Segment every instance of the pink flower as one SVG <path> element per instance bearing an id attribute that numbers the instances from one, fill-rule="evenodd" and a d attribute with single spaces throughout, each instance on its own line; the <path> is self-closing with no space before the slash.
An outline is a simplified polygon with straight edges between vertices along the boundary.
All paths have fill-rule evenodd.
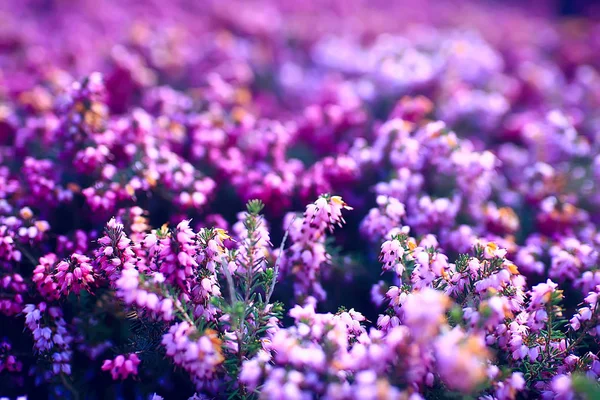
<path id="1" fill-rule="evenodd" d="M 102 369 L 104 371 L 110 371 L 113 380 L 122 380 L 126 379 L 130 376 L 136 376 L 138 373 L 138 366 L 141 361 L 135 353 L 124 356 L 125 355 L 119 355 L 113 360 L 106 360 L 103 362 Z"/>

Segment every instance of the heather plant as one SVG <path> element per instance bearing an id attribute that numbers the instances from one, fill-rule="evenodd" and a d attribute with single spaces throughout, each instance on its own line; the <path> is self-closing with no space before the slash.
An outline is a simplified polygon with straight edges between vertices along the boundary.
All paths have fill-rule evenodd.
<path id="1" fill-rule="evenodd" d="M 451 399 L 512 400 L 530 398 L 565 400 L 600 398 L 600 134 L 600 72 L 597 12 L 590 8 L 577 19 L 554 15 L 542 1 L 519 5 L 468 1 L 405 2 L 346 0 L 253 0 L 39 1 L 0 1 L 0 399 L 336 399 Z"/>

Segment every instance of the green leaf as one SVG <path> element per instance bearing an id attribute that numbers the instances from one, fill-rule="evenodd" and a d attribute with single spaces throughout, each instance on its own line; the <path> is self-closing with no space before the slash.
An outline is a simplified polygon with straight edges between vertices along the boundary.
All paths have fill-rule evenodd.
<path id="1" fill-rule="evenodd" d="M 586 399 L 590 400 L 595 399 L 600 399 L 600 385 L 596 382 L 588 378 L 584 375 L 580 373 L 572 374 L 572 386 L 576 393 L 580 394 Z"/>
<path id="2" fill-rule="evenodd" d="M 258 215 L 263 210 L 264 206 L 264 205 L 261 200 L 255 199 L 248 201 L 247 205 L 246 205 L 248 213 L 252 215 Z"/>

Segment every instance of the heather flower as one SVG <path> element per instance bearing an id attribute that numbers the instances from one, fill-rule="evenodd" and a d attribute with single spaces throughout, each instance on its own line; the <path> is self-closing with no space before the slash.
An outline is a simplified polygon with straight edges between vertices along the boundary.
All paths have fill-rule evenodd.
<path id="1" fill-rule="evenodd" d="M 530 237 L 525 245 L 519 249 L 515 257 L 516 264 L 525 272 L 540 274 L 544 273 L 544 264 L 540 260 L 543 254 L 543 247 L 536 238 Z"/>
<path id="2" fill-rule="evenodd" d="M 219 265 L 226 261 L 226 251 L 224 242 L 230 238 L 227 232 L 219 228 L 213 229 L 203 229 L 198 234 L 201 251 L 199 257 L 200 263 L 210 272 L 214 273 Z"/>
<path id="3" fill-rule="evenodd" d="M 143 270 L 135 258 L 136 254 L 133 247 L 132 242 L 125 234 L 123 224 L 117 223 L 115 219 L 111 218 L 107 224 L 105 231 L 105 235 L 98 240 L 100 247 L 96 255 L 96 262 L 97 268 L 109 281 L 114 282 L 119 276 L 119 272 L 123 269 L 131 269 L 137 267 Z"/>
<path id="4" fill-rule="evenodd" d="M 309 169 L 305 171 L 299 183 L 302 198 L 310 199 L 322 193 L 332 192 L 337 188 L 346 185 L 350 185 L 357 182 L 360 174 L 360 171 L 356 162 L 353 158 L 345 155 L 339 155 L 335 157 L 327 157 L 316 163 Z"/>
<path id="5" fill-rule="evenodd" d="M 382 244 L 381 249 L 380 262 L 384 263 L 383 268 L 385 270 L 393 270 L 398 276 L 402 276 L 404 271 L 405 267 L 403 263 L 403 256 L 405 251 L 399 239 L 395 238 L 387 241 Z"/>
<path id="6" fill-rule="evenodd" d="M 21 275 L 17 273 L 5 274 L 0 279 L 0 313 L 9 316 L 15 315 L 21 312 L 23 308 L 24 296 L 27 290 L 27 285 Z"/>
<path id="7" fill-rule="evenodd" d="M 70 344 L 74 340 L 67 328 L 61 309 L 57 307 L 50 307 L 43 302 L 37 305 L 31 304 L 26 305 L 23 310 L 25 314 L 25 325 L 32 334 L 36 351 L 47 356 L 51 359 L 51 372 L 55 375 L 62 373 L 69 375 L 71 372 L 71 363 L 72 353 Z"/>
<path id="8" fill-rule="evenodd" d="M 159 243 L 160 249 L 154 262 L 157 268 L 163 275 L 167 281 L 183 289 L 186 288 L 188 279 L 193 276 L 194 269 L 199 265 L 196 259 L 197 245 L 194 237 L 194 233 L 189 225 L 189 221 L 183 221 L 177 225 L 174 232 L 166 237 L 159 239 Z"/>
<path id="9" fill-rule="evenodd" d="M 357 373 L 353 384 L 337 385 L 330 385 L 327 392 L 325 399 L 370 399 L 385 398 L 390 400 L 403 398 L 403 393 L 397 388 L 393 386 L 386 380 L 378 377 L 373 371 L 362 371 Z M 419 399 L 418 395 L 414 395 L 409 398 L 415 400 Z"/>
<path id="10" fill-rule="evenodd" d="M 105 360 L 102 366 L 102 371 L 110 371 L 113 380 L 121 379 L 127 379 L 130 375 L 135 377 L 138 373 L 138 366 L 141 362 L 136 354 L 130 354 L 126 356 L 120 354 L 112 360 Z"/>
<path id="11" fill-rule="evenodd" d="M 511 234 L 515 232 L 519 229 L 519 220 L 513 209 L 506 207 L 502 207 L 498 208 L 494 203 L 489 203 L 484 209 L 484 213 L 489 231 L 493 233 L 505 234 L 507 233 Z"/>
<path id="12" fill-rule="evenodd" d="M 341 214 L 343 209 L 352 209 L 338 196 L 322 195 L 316 202 L 308 205 L 302 218 L 292 219 L 290 215 L 286 219 L 292 244 L 285 254 L 285 268 L 295 276 L 295 292 L 297 297 L 313 294 L 319 299 L 325 299 L 325 294 L 319 281 L 322 266 L 327 264 L 330 258 L 325 249 L 325 236 L 326 230 L 332 232 L 335 225 L 341 226 L 345 222 Z"/>
<path id="13" fill-rule="evenodd" d="M 20 372 L 23 366 L 22 362 L 12 353 L 12 347 L 10 343 L 6 341 L 2 341 L 0 344 L 0 373 L 5 371 L 9 372 Z"/>
<path id="14" fill-rule="evenodd" d="M 543 398 L 558 399 L 563 399 L 567 400 L 575 398 L 571 385 L 572 386 L 571 377 L 567 375 L 562 374 L 554 377 L 551 382 L 549 386 L 549 390 L 543 391 L 542 396 Z"/>
<path id="15" fill-rule="evenodd" d="M 511 400 L 516 398 L 518 394 L 525 389 L 525 380 L 522 373 L 518 372 L 513 372 L 508 378 L 503 381 L 496 383 L 495 386 L 494 394 L 498 399 L 505 400 Z"/>
<path id="16" fill-rule="evenodd" d="M 417 292 L 408 295 L 402 307 L 403 313 L 403 323 L 410 328 L 412 333 L 417 340 L 426 340 L 431 337 L 436 335 L 442 325 L 445 321 L 445 312 L 450 305 L 450 300 L 442 292 L 427 288 Z"/>
<path id="17" fill-rule="evenodd" d="M 556 279 L 565 280 L 565 279 L 574 280 L 581 276 L 582 270 L 586 270 L 595 265 L 598 259 L 598 252 L 590 245 L 586 243 L 582 243 L 578 240 L 574 238 L 565 238 L 560 242 L 549 248 L 549 253 L 552 260 L 550 265 L 549 276 Z"/>
<path id="18" fill-rule="evenodd" d="M 530 314 L 529 319 L 529 325 L 534 330 L 539 330 L 545 325 L 549 318 L 549 314 L 554 312 L 553 307 L 557 301 L 562 298 L 562 291 L 557 290 L 558 285 L 549 280 L 545 283 L 541 283 L 533 287 L 531 291 L 531 297 L 528 309 Z"/>
<path id="19" fill-rule="evenodd" d="M 372 289 L 371 290 L 371 301 L 378 307 L 384 304 L 386 291 L 385 288 L 385 284 L 383 281 L 379 281 L 377 284 L 373 285 Z"/>
<path id="20" fill-rule="evenodd" d="M 266 269 L 266 260 L 269 254 L 269 249 L 271 246 L 268 228 L 264 217 L 251 215 L 247 213 L 240 213 L 238 216 L 238 221 L 233 227 L 234 232 L 236 232 L 238 239 L 242 242 L 239 247 L 238 256 L 240 267 L 238 270 L 239 273 L 245 273 L 246 266 L 250 266 L 259 271 Z M 249 236 L 249 227 L 252 233 Z"/>
<path id="21" fill-rule="evenodd" d="M 199 388 L 215 389 L 217 383 L 214 378 L 220 365 L 224 360 L 221 348 L 221 342 L 213 331 L 197 332 L 195 328 L 186 322 L 182 322 L 172 326 L 168 333 L 163 336 L 162 343 L 166 350 L 166 354 L 173 359 L 173 362 L 188 372 L 196 386 Z"/>
<path id="22" fill-rule="evenodd" d="M 578 309 L 576 314 L 570 319 L 570 327 L 575 331 L 581 330 L 582 326 L 586 328 L 590 335 L 595 336 L 600 335 L 600 326 L 598 323 L 597 309 L 598 295 L 598 291 L 599 287 L 597 286 L 594 291 L 589 292 L 588 294 L 584 299 L 583 305 Z"/>
<path id="23" fill-rule="evenodd" d="M 0 244 L 0 256 L 3 260 L 10 261 L 14 261 L 19 262 L 22 258 L 22 253 L 16 248 L 14 231 L 9 230 L 8 226 L 2 225 L 0 228 L 0 235 L 1 239 Z"/>
<path id="24" fill-rule="evenodd" d="M 114 0 L 32 8 L 20 1 L 1 5 L 0 76 L 0 313 L 6 338 L 0 341 L 0 386 L 11 394 L 32 393 L 37 385 L 63 397 L 86 398 L 86 382 L 106 370 L 114 380 L 106 393 L 135 392 L 136 397 L 221 397 L 301 399 L 438 398 L 454 394 L 484 399 L 575 398 L 584 375 L 594 383 L 600 375 L 597 345 L 600 329 L 598 317 L 600 222 L 600 82 L 597 29 L 589 10 L 580 9 L 577 29 L 528 5 L 498 7 L 465 0 L 457 8 L 438 1 L 415 8 L 413 2 L 389 2 L 373 7 L 359 0 L 346 0 L 343 12 L 331 12 L 319 1 L 302 2 L 302 8 L 268 0 L 257 4 L 228 0 L 195 6 L 186 1 L 154 2 L 150 8 L 125 3 L 114 18 Z M 183 393 L 187 375 L 198 393 Z M 236 204 L 249 200 L 247 211 L 237 214 Z M 102 364 L 109 347 L 120 351 Z M 134 375 L 135 385 L 118 383 Z"/>
<path id="25" fill-rule="evenodd" d="M 454 328 L 453 330 L 440 336 L 435 343 L 435 354 L 440 376 L 444 382 L 449 388 L 468 393 L 481 383 L 486 379 L 486 362 L 489 356 L 483 337 L 479 336 L 468 336 L 458 328 Z"/>
<path id="26" fill-rule="evenodd" d="M 424 178 L 422 174 L 408 168 L 404 167 L 396 171 L 397 178 L 393 178 L 387 182 L 385 181 L 380 182 L 375 185 L 374 189 L 378 196 L 385 196 L 396 199 L 400 202 L 406 202 L 409 198 L 418 194 L 422 189 L 424 182 Z"/>
<path id="27" fill-rule="evenodd" d="M 308 205 L 305 214 L 305 219 L 311 226 L 315 226 L 323 228 L 327 228 L 331 231 L 333 231 L 334 224 L 340 226 L 345 222 L 342 216 L 342 210 L 345 209 L 352 210 L 339 196 L 321 196 L 315 203 Z"/>
<path id="28" fill-rule="evenodd" d="M 405 214 L 405 210 L 404 205 L 394 198 L 382 195 L 378 195 L 376 200 L 379 207 L 371 209 L 361 224 L 361 230 L 364 236 L 370 240 L 374 241 L 378 241 L 387 236 L 390 231 L 400 225 L 401 219 Z"/>
<path id="29" fill-rule="evenodd" d="M 121 276 L 115 283 L 118 296 L 122 298 L 125 303 L 136 306 L 146 310 L 151 314 L 156 315 L 168 322 L 174 318 L 173 313 L 174 303 L 173 299 L 163 296 L 162 292 L 158 290 L 157 285 L 163 283 L 165 279 L 161 274 L 157 273 L 147 278 L 142 275 L 135 269 L 127 269 L 122 272 Z"/>
<path id="30" fill-rule="evenodd" d="M 57 263 L 58 263 L 58 259 L 56 255 L 51 253 L 39 258 L 39 265 L 34 269 L 33 274 L 32 281 L 36 283 L 37 288 L 41 295 L 49 300 L 58 299 L 60 294 L 58 287 L 57 280 L 53 273 Z"/>
<path id="31" fill-rule="evenodd" d="M 550 302 L 551 298 L 553 292 L 557 289 L 558 285 L 554 283 L 548 279 L 546 283 L 541 283 L 537 285 L 532 288 L 531 301 L 529 306 L 531 310 L 532 309 L 538 308 Z"/>
<path id="32" fill-rule="evenodd" d="M 424 196 L 411 198 L 407 201 L 407 207 L 410 211 L 407 216 L 406 221 L 409 226 L 414 227 L 415 232 L 422 233 L 432 231 L 453 226 L 460 207 L 461 200 L 460 196 L 456 195 L 452 199 L 446 198 L 438 198 L 434 199 L 429 196 L 425 195 Z"/>
<path id="33" fill-rule="evenodd" d="M 86 256 L 74 253 L 69 259 L 57 263 L 53 277 L 57 284 L 58 290 L 64 295 L 66 295 L 72 291 L 78 295 L 82 289 L 89 290 L 89 286 L 95 282 L 93 271 L 91 264 L 91 259 Z"/>
<path id="34" fill-rule="evenodd" d="M 426 249 L 422 247 L 416 247 L 413 254 L 415 265 L 411 276 L 411 280 L 414 289 L 420 289 L 432 286 L 434 282 L 440 278 L 447 279 L 450 268 L 446 255 L 432 251 L 433 247 Z M 424 240 L 419 245 L 425 245 Z"/>

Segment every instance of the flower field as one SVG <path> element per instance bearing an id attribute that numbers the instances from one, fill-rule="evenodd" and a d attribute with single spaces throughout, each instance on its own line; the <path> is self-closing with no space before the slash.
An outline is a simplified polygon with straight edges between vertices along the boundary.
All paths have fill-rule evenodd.
<path id="1" fill-rule="evenodd" d="M 551 5 L 488 1 L 276 0 L 9 0 L 0 2 L 0 399 L 194 399 L 371 400 L 470 399 L 493 400 L 542 399 L 600 399 L 600 16 L 590 7 L 576 16 L 559 15 Z"/>

